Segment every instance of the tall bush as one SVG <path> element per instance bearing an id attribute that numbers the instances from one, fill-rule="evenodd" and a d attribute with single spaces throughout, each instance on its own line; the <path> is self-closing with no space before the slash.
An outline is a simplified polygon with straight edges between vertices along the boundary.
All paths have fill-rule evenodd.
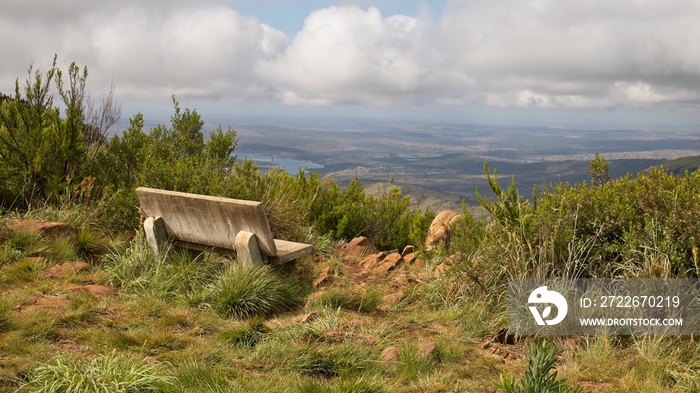
<path id="1" fill-rule="evenodd" d="M 130 119 L 129 126 L 122 135 L 113 137 L 100 152 L 91 170 L 97 181 L 100 191 L 111 194 L 111 202 L 107 208 L 116 225 L 123 227 L 135 227 L 138 223 L 138 202 L 134 189 L 140 186 L 211 195 L 226 196 L 237 185 L 229 179 L 235 158 L 232 154 L 237 144 L 236 133 L 233 129 L 223 130 L 221 126 L 209 134 L 206 141 L 202 130 L 204 123 L 196 111 L 188 109 L 182 110 L 173 96 L 174 111 L 170 126 L 158 125 L 146 133 L 144 129 L 144 119 L 142 114 L 137 114 Z"/>
<path id="2" fill-rule="evenodd" d="M 112 96 L 113 89 L 100 104 L 90 99 L 86 86 L 88 72 L 86 66 L 81 70 L 74 62 L 69 66 L 65 78 L 62 70 L 57 67 L 57 57 L 53 58 L 52 66 L 44 73 L 30 66 L 24 87 L 20 88 L 19 78 L 15 81 L 14 97 L 4 96 L 0 100 L 0 203 L 5 207 L 23 207 L 35 202 L 53 201 L 65 192 L 71 182 L 80 183 L 100 148 L 106 141 L 108 130 L 118 119 L 121 109 Z M 58 91 L 64 111 L 63 117 L 58 106 L 54 105 L 53 89 Z"/>

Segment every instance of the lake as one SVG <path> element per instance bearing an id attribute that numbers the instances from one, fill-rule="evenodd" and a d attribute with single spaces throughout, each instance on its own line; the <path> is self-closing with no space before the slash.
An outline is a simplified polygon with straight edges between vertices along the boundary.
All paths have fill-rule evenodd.
<path id="1" fill-rule="evenodd" d="M 279 167 L 287 172 L 296 173 L 299 168 L 304 168 L 308 171 L 312 171 L 318 169 L 322 169 L 325 167 L 320 164 L 308 161 L 289 158 L 277 157 L 273 157 L 261 153 L 247 152 L 237 152 L 241 160 L 249 158 L 259 166 L 263 170 L 268 169 L 271 167 L 275 168 Z"/>

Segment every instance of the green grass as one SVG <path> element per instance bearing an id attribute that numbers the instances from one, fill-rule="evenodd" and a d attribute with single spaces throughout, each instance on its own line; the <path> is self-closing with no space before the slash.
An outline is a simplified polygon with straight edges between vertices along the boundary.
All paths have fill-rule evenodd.
<path id="1" fill-rule="evenodd" d="M 9 331 L 13 328 L 14 324 L 14 318 L 12 314 L 12 308 L 10 304 L 4 299 L 0 298 L 0 333 L 3 333 Z"/>
<path id="2" fill-rule="evenodd" d="M 47 267 L 46 262 L 41 258 L 24 258 L 15 263 L 8 266 L 4 266 L 0 271 L 0 283 L 8 285 L 19 283 L 25 283 L 33 281 L 37 279 L 39 275 L 39 272 Z"/>
<path id="3" fill-rule="evenodd" d="M 115 250 L 109 253 L 104 259 L 108 275 L 107 279 L 110 284 L 132 293 L 153 296 L 160 299 L 177 299 L 187 304 L 196 305 L 204 302 L 205 288 L 213 282 L 222 270 L 222 264 L 214 254 L 208 253 L 193 255 L 189 251 L 171 248 L 160 254 L 156 255 L 146 242 L 142 235 L 138 235 L 125 250 Z"/>
<path id="4" fill-rule="evenodd" d="M 8 238 L 4 239 L 0 249 L 0 262 L 4 264 L 17 261 L 25 257 L 37 255 L 47 250 L 46 241 L 38 234 L 28 231 L 20 231 L 11 234 Z"/>
<path id="5" fill-rule="evenodd" d="M 40 365 L 33 370 L 28 377 L 28 381 L 20 387 L 19 392 L 47 393 L 80 392 L 90 393 L 107 392 L 113 393 L 150 392 L 162 392 L 174 389 L 176 379 L 160 364 L 148 364 L 141 359 L 119 356 L 113 352 L 108 354 L 97 355 L 90 360 L 72 360 L 62 355 L 58 356 L 46 364 Z"/>
<path id="6" fill-rule="evenodd" d="M 237 319 L 244 319 L 259 316 L 263 317 L 295 309 L 303 303 L 306 289 L 293 277 L 284 276 L 265 265 L 255 265 L 249 268 L 235 264 L 222 274 L 211 287 L 210 300 L 213 309 L 225 316 Z"/>
<path id="7" fill-rule="evenodd" d="M 177 365 L 176 366 L 175 376 L 183 392 L 201 393 L 214 392 L 222 392 L 229 391 L 227 388 L 230 384 L 217 366 L 198 359 L 188 359 Z"/>
<path id="8" fill-rule="evenodd" d="M 381 302 L 383 294 L 382 289 L 376 286 L 371 286 L 364 290 L 347 287 L 333 287 L 327 290 L 323 291 L 316 301 L 318 303 L 326 307 L 335 308 L 342 308 L 348 310 L 366 313 L 371 313 L 377 310 Z"/>
<path id="9" fill-rule="evenodd" d="M 294 391 L 297 393 L 382 393 L 388 391 L 385 383 L 380 378 L 364 377 L 355 377 L 357 378 L 342 379 L 334 380 L 330 382 L 310 381 L 305 381 L 299 384 Z"/>
<path id="10" fill-rule="evenodd" d="M 262 319 L 256 317 L 249 320 L 247 324 L 242 324 L 236 327 L 219 332 L 218 337 L 224 342 L 234 347 L 248 348 L 249 349 L 254 348 L 260 342 L 268 338 L 271 330 L 265 326 Z"/>

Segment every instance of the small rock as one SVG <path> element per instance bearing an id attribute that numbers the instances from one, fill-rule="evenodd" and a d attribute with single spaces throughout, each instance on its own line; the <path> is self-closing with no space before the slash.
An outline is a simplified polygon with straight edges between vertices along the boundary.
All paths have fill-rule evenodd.
<path id="1" fill-rule="evenodd" d="M 451 211 L 442 211 L 434 219 L 429 228 L 425 243 L 427 251 L 436 249 L 441 241 L 448 247 L 452 236 L 452 230 L 451 226 L 460 215 Z"/>
<path id="2" fill-rule="evenodd" d="M 342 254 L 354 256 L 358 256 L 369 253 L 376 254 L 378 251 L 375 246 L 370 242 L 368 238 L 363 236 L 354 239 L 344 246 L 336 250 L 336 254 Z"/>
<path id="3" fill-rule="evenodd" d="M 40 273 L 45 277 L 50 278 L 58 278 L 56 279 L 64 278 L 70 275 L 81 271 L 85 271 L 90 269 L 90 264 L 83 262 L 67 262 L 44 270 Z"/>
<path id="4" fill-rule="evenodd" d="M 385 348 L 382 352 L 380 356 L 380 362 L 386 369 L 391 370 L 395 370 L 399 361 L 400 357 L 400 351 L 398 347 L 394 346 L 390 346 Z"/>
<path id="5" fill-rule="evenodd" d="M 31 303 L 29 304 L 20 305 L 15 307 L 14 310 L 23 313 L 29 313 L 34 312 L 40 310 L 51 310 L 62 309 L 67 308 L 69 304 L 69 300 L 64 297 L 59 297 L 42 295 L 31 298 Z"/>
<path id="6" fill-rule="evenodd" d="M 390 254 L 383 258 L 379 264 L 373 271 L 374 273 L 381 274 L 385 274 L 393 270 L 399 266 L 403 261 L 402 256 L 397 252 L 395 252 Z"/>
<path id="7" fill-rule="evenodd" d="M 331 285 L 334 279 L 335 275 L 335 270 L 331 267 L 327 267 L 322 270 L 317 278 L 313 282 L 313 288 L 318 288 L 322 286 L 326 286 Z"/>
<path id="8" fill-rule="evenodd" d="M 361 267 L 366 270 L 370 270 L 375 264 L 383 259 L 386 255 L 386 254 L 382 252 L 380 252 L 373 254 L 369 255 L 363 259 L 360 263 Z"/>
<path id="9" fill-rule="evenodd" d="M 105 297 L 113 295 L 118 292 L 113 288 L 101 285 L 93 284 L 84 285 L 82 284 L 72 284 L 67 288 L 71 291 L 76 292 L 86 292 L 92 295 L 97 298 Z"/>
<path id="10" fill-rule="evenodd" d="M 392 306 L 397 304 L 406 297 L 405 293 L 402 291 L 400 291 L 395 293 L 386 295 L 382 297 L 382 304 L 386 306 Z"/>
<path id="11" fill-rule="evenodd" d="M 430 340 L 420 345 L 418 349 L 418 352 L 421 357 L 428 358 L 432 358 L 437 357 L 437 347 L 436 343 L 432 340 Z"/>
<path id="12" fill-rule="evenodd" d="M 415 247 L 411 245 L 407 245 L 403 250 L 401 254 L 402 256 L 406 256 L 408 254 L 413 254 L 415 251 Z"/>
<path id="13" fill-rule="evenodd" d="M 447 273 L 448 267 L 445 263 L 441 263 L 441 264 L 437 266 L 434 272 L 434 277 L 436 278 L 440 278 L 444 276 Z"/>
<path id="14" fill-rule="evenodd" d="M 406 264 L 413 264 L 416 259 L 415 254 L 411 252 L 412 253 L 402 254 L 403 259 Z"/>
<path id="15" fill-rule="evenodd" d="M 393 277 L 391 277 L 391 284 L 394 288 L 399 289 L 403 289 L 409 286 L 409 281 L 406 275 L 395 275 L 392 273 Z"/>

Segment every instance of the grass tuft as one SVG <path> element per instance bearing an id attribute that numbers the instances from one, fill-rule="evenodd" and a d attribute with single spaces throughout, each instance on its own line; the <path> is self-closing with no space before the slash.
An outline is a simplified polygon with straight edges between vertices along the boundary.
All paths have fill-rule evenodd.
<path id="1" fill-rule="evenodd" d="M 353 288 L 331 288 L 321 294 L 318 300 L 319 303 L 327 307 L 336 308 L 342 308 L 347 310 L 366 313 L 375 312 L 381 303 L 383 293 L 380 287 L 373 286 L 366 289 L 364 292 L 358 291 Z"/>
<path id="2" fill-rule="evenodd" d="M 40 393 L 67 392 L 108 392 L 112 393 L 129 392 L 162 392 L 170 389 L 174 386 L 175 378 L 165 371 L 162 365 L 158 364 L 151 365 L 142 360 L 128 357 L 120 357 L 113 352 L 107 354 L 95 356 L 89 361 L 84 360 L 72 361 L 61 354 L 48 363 L 40 366 L 33 370 L 28 377 L 28 381 L 20 387 L 20 391 Z"/>
<path id="3" fill-rule="evenodd" d="M 281 275 L 264 265 L 256 265 L 247 268 L 237 264 L 232 266 L 218 278 L 212 287 L 211 298 L 211 304 L 216 311 L 225 316 L 240 319 L 244 319 L 259 316 L 263 317 L 294 309 L 302 304 L 304 299 L 303 289 L 295 279 Z"/>
<path id="4" fill-rule="evenodd" d="M 214 281 L 221 270 L 221 266 L 215 262 L 213 254 L 200 254 L 193 257 L 187 250 L 169 249 L 157 256 L 146 242 L 144 236 L 137 236 L 125 251 L 114 251 L 105 257 L 108 274 L 108 281 L 113 285 L 128 291 L 140 294 L 149 294 L 161 299 L 179 299 L 190 305 L 200 305 L 204 300 L 200 297 L 192 294 L 202 294 L 207 286 Z"/>
<path id="5" fill-rule="evenodd" d="M 8 238 L 6 238 L 0 247 L 0 265 L 17 261 L 25 257 L 36 255 L 46 251 L 46 242 L 40 235 L 29 231 L 21 231 L 12 233 Z"/>
<path id="6" fill-rule="evenodd" d="M 260 342 L 266 339 L 270 332 L 270 330 L 264 324 L 262 318 L 256 317 L 250 320 L 247 325 L 244 325 L 220 332 L 219 337 L 221 340 L 235 347 L 253 348 Z"/>
<path id="7" fill-rule="evenodd" d="M 222 392 L 229 391 L 225 389 L 229 384 L 225 377 L 216 369 L 210 365 L 200 360 L 194 359 L 189 359 L 180 364 L 176 372 L 176 377 L 183 392 Z"/>
<path id="8" fill-rule="evenodd" d="M 312 380 L 303 382 L 298 385 L 295 390 L 296 393 L 377 393 L 382 393 L 387 391 L 381 380 L 373 378 L 358 377 L 360 378 L 346 379 L 341 379 L 329 383 L 316 381 Z"/>
<path id="9" fill-rule="evenodd" d="M 0 333 L 8 332 L 12 329 L 14 325 L 12 313 L 12 308 L 10 304 L 6 301 L 4 299 L 0 299 Z"/>
<path id="10" fill-rule="evenodd" d="M 0 283 L 8 284 L 29 282 L 37 279 L 39 271 L 43 270 L 47 266 L 43 258 L 25 258 L 11 265 L 3 267 L 0 271 Z"/>

